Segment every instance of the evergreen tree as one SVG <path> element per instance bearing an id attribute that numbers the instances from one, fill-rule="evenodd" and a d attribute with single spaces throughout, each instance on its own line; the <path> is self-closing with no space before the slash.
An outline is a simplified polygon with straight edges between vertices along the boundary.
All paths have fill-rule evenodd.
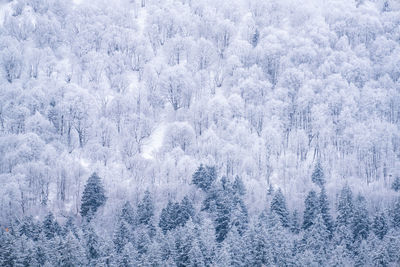
<path id="1" fill-rule="evenodd" d="M 271 206 L 270 207 L 272 212 L 276 214 L 280 220 L 281 224 L 285 227 L 289 227 L 289 213 L 287 209 L 286 202 L 285 198 L 280 188 L 278 190 L 275 194 L 271 202 Z"/>
<path id="2" fill-rule="evenodd" d="M 93 173 L 89 178 L 85 186 L 82 197 L 81 204 L 81 210 L 80 212 L 82 217 L 86 217 L 89 222 L 92 217 L 96 212 L 98 208 L 104 205 L 106 201 L 105 191 L 101 182 L 101 180 L 97 173 Z"/>
<path id="3" fill-rule="evenodd" d="M 203 166 L 203 164 L 201 164 L 197 169 L 193 175 L 192 178 L 192 182 L 199 188 L 206 192 L 210 189 L 212 184 L 216 180 L 217 176 L 216 170 L 214 166 Z"/>
<path id="4" fill-rule="evenodd" d="M 400 191 L 400 176 L 397 176 L 393 182 L 391 188 L 395 191 L 397 192 Z"/>
<path id="5" fill-rule="evenodd" d="M 27 216 L 29 217 L 24 217 L 18 227 L 18 231 L 20 235 L 24 235 L 29 238 L 35 241 L 37 241 L 39 237 L 40 231 L 41 231 L 40 226 L 35 223 L 32 216 Z"/>
<path id="6" fill-rule="evenodd" d="M 180 206 L 181 213 L 180 218 L 180 225 L 182 226 L 186 225 L 185 224 L 189 219 L 194 217 L 194 215 L 195 211 L 191 200 L 186 196 L 182 199 Z"/>
<path id="7" fill-rule="evenodd" d="M 129 227 L 125 220 L 123 220 L 119 219 L 118 225 L 114 234 L 113 243 L 114 241 L 115 251 L 118 253 L 122 253 L 126 244 L 129 242 L 130 236 L 131 234 L 129 230 Z"/>
<path id="8" fill-rule="evenodd" d="M 376 236 L 380 239 L 383 239 L 384 235 L 385 236 L 388 231 L 388 227 L 386 215 L 382 212 L 378 213 L 374 216 L 372 227 L 372 230 Z"/>
<path id="9" fill-rule="evenodd" d="M 78 237 L 78 230 L 76 226 L 72 217 L 70 215 L 67 220 L 62 230 L 62 234 L 64 237 L 68 235 L 68 233 L 72 233 L 77 239 Z"/>
<path id="10" fill-rule="evenodd" d="M 130 242 L 126 244 L 121 252 L 118 256 L 116 260 L 117 266 L 122 267 L 128 267 L 139 266 L 139 264 L 137 261 L 138 255 L 137 257 L 137 252 L 134 246 Z M 155 266 L 153 265 L 148 265 L 151 266 Z"/>
<path id="11" fill-rule="evenodd" d="M 306 230 L 313 224 L 316 217 L 319 213 L 320 209 L 320 207 L 317 195 L 315 191 L 311 190 L 308 194 L 305 200 L 305 208 L 303 218 L 303 224 L 302 229 Z"/>
<path id="12" fill-rule="evenodd" d="M 64 240 L 60 237 L 58 240 L 56 249 L 57 253 L 58 251 L 56 259 L 51 260 L 55 263 L 55 266 L 71 267 L 76 266 L 82 266 L 86 265 L 85 255 L 84 254 L 84 250 L 79 242 L 72 233 L 69 233 Z"/>
<path id="13" fill-rule="evenodd" d="M 253 47 L 256 47 L 259 41 L 259 31 L 260 30 L 256 29 L 254 34 L 253 35 L 251 42 Z"/>
<path id="14" fill-rule="evenodd" d="M 293 211 L 292 216 L 290 221 L 291 223 L 290 228 L 291 232 L 295 234 L 299 234 L 300 230 L 300 225 L 298 211 L 296 210 Z"/>
<path id="15" fill-rule="evenodd" d="M 362 239 L 366 239 L 368 237 L 369 229 L 369 223 L 370 225 L 368 211 L 366 206 L 366 202 L 364 197 L 360 195 L 358 195 L 355 202 L 354 209 L 354 214 L 352 223 L 353 235 L 354 240 Z"/>
<path id="16" fill-rule="evenodd" d="M 315 166 L 314 170 L 312 174 L 312 182 L 316 184 L 317 185 L 322 188 L 324 186 L 325 182 L 325 178 L 322 166 L 320 161 L 318 160 Z"/>
<path id="17" fill-rule="evenodd" d="M 232 187 L 234 192 L 234 194 L 239 194 L 237 195 L 244 196 L 246 193 L 246 189 L 242 179 L 238 176 L 236 176 Z"/>
<path id="18" fill-rule="evenodd" d="M 322 186 L 319 198 L 320 211 L 326 227 L 330 234 L 330 237 L 332 237 L 333 233 L 333 219 L 331 214 L 330 213 L 329 203 L 325 188 L 323 187 Z"/>
<path id="19" fill-rule="evenodd" d="M 345 226 L 350 226 L 352 222 L 353 218 L 354 209 L 352 193 L 351 189 L 346 185 L 342 189 L 340 193 L 338 206 L 337 209 L 338 214 L 336 220 L 336 227 Z"/>
<path id="20" fill-rule="evenodd" d="M 10 234 L 10 233 L 6 232 L 6 233 L 1 235 L 0 238 L 0 266 L 8 267 L 12 267 L 16 266 L 17 260 L 18 260 L 17 255 L 15 248 L 15 237 Z"/>
<path id="21" fill-rule="evenodd" d="M 392 208 L 391 214 L 392 224 L 394 228 L 399 229 L 400 229 L 400 197 L 398 197 L 395 202 L 394 205 L 393 210 Z"/>
<path id="22" fill-rule="evenodd" d="M 151 194 L 147 189 L 144 194 L 144 196 L 142 200 L 138 205 L 137 210 L 138 223 L 141 224 L 148 225 L 148 226 L 152 225 L 152 221 L 154 214 L 154 207 L 153 200 L 151 196 Z"/>
<path id="23" fill-rule="evenodd" d="M 309 228 L 306 229 L 304 235 L 303 239 L 305 243 L 305 248 L 310 250 L 314 255 L 317 260 L 319 265 L 322 266 L 326 265 L 327 253 L 328 246 L 329 242 L 329 236 L 330 234 L 326 227 L 323 219 L 321 214 L 317 214 L 313 224 L 311 224 Z"/>
<path id="24" fill-rule="evenodd" d="M 55 237 L 57 235 L 61 234 L 61 228 L 58 223 L 55 219 L 53 213 L 49 212 L 44 219 L 42 227 L 42 230 L 47 239 L 51 239 Z"/>
<path id="25" fill-rule="evenodd" d="M 83 234 L 85 245 L 84 245 L 86 257 L 88 262 L 90 266 L 96 266 L 98 263 L 101 256 L 99 237 L 98 236 L 95 232 L 92 226 L 90 224 L 86 226 L 85 226 Z"/>
<path id="26" fill-rule="evenodd" d="M 129 201 L 126 201 L 121 209 L 120 220 L 124 220 L 127 223 L 132 227 L 136 224 L 136 220 L 134 211 Z"/>
<path id="27" fill-rule="evenodd" d="M 174 203 L 171 201 L 169 201 L 166 207 L 162 209 L 162 211 L 160 217 L 159 226 L 162 230 L 164 234 L 168 231 L 174 229 L 178 226 L 178 219 L 179 221 L 178 215 L 178 211 L 180 208 L 178 203 Z"/>

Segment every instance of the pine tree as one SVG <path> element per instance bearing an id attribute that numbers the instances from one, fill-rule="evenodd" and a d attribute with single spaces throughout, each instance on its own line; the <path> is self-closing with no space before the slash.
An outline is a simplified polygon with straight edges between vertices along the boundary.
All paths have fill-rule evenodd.
<path id="1" fill-rule="evenodd" d="M 305 230 L 304 237 L 305 247 L 311 251 L 312 251 L 318 261 L 319 265 L 322 266 L 326 265 L 325 261 L 327 258 L 327 252 L 329 241 L 329 236 L 330 234 L 326 227 L 323 219 L 321 213 L 317 214 L 313 224 Z"/>
<path id="2" fill-rule="evenodd" d="M 149 225 L 147 226 L 152 225 L 152 219 L 154 215 L 154 207 L 153 200 L 151 196 L 151 194 L 147 189 L 144 194 L 144 196 L 142 200 L 138 205 L 137 210 L 138 223 L 140 224 Z"/>
<path id="3" fill-rule="evenodd" d="M 82 217 L 86 217 L 89 222 L 92 217 L 96 212 L 98 208 L 104 205 L 106 201 L 105 191 L 101 182 L 101 180 L 97 173 L 93 173 L 89 178 L 85 186 L 82 197 L 81 204 L 81 210 L 80 212 Z"/>
<path id="4" fill-rule="evenodd" d="M 0 238 L 0 266 L 9 267 L 17 266 L 16 265 L 17 260 L 17 256 L 15 248 L 15 237 L 10 234 L 10 233 L 6 232 L 6 233 L 1 235 Z"/>
<path id="5" fill-rule="evenodd" d="M 292 233 L 297 234 L 299 234 L 300 230 L 300 225 L 298 211 L 296 210 L 292 213 L 290 229 Z"/>
<path id="6" fill-rule="evenodd" d="M 397 198 L 394 204 L 394 206 L 391 212 L 391 216 L 392 222 L 393 227 L 397 229 L 400 229 L 400 197 L 398 198 Z"/>
<path id="7" fill-rule="evenodd" d="M 41 231 L 40 226 L 35 223 L 32 216 L 28 216 L 30 217 L 24 217 L 22 220 L 22 221 L 18 227 L 18 231 L 20 235 L 24 235 L 29 238 L 35 241 L 37 241 L 39 237 L 40 231 Z"/>
<path id="8" fill-rule="evenodd" d="M 253 47 L 256 47 L 259 41 L 259 31 L 260 30 L 256 29 L 254 34 L 253 35 L 251 42 Z"/>
<path id="9" fill-rule="evenodd" d="M 320 210 L 318 198 L 316 192 L 312 189 L 308 194 L 305 200 L 305 208 L 303 218 L 303 224 L 302 229 L 306 230 L 313 224 L 316 217 L 319 213 Z"/>
<path id="10" fill-rule="evenodd" d="M 234 192 L 234 194 L 239 194 L 237 195 L 244 196 L 246 193 L 246 189 L 244 184 L 242 180 L 239 176 L 236 176 L 232 187 Z"/>
<path id="11" fill-rule="evenodd" d="M 86 261 L 84 253 L 84 249 L 81 246 L 79 242 L 72 233 L 69 233 L 64 240 L 61 238 L 59 238 L 56 250 L 58 253 L 57 260 L 55 265 L 58 266 L 69 267 L 78 266 L 82 266 L 86 265 Z"/>
<path id="12" fill-rule="evenodd" d="M 352 222 L 353 218 L 354 209 L 352 193 L 351 189 L 346 185 L 342 189 L 340 193 L 338 206 L 337 210 L 338 214 L 336 220 L 336 227 L 343 226 L 350 226 Z"/>
<path id="13" fill-rule="evenodd" d="M 136 220 L 134 211 L 129 201 L 126 201 L 123 206 L 121 210 L 120 217 L 120 219 L 125 221 L 127 223 L 132 227 L 136 224 Z"/>
<path id="14" fill-rule="evenodd" d="M 353 236 L 354 240 L 362 239 L 366 239 L 368 237 L 369 229 L 369 223 L 370 225 L 368 211 L 366 206 L 366 202 L 364 197 L 360 195 L 358 195 L 355 202 L 353 221 L 352 222 Z"/>
<path id="15" fill-rule="evenodd" d="M 275 194 L 271 202 L 271 206 L 270 207 L 272 212 L 273 212 L 277 215 L 280 220 L 281 224 L 285 227 L 289 227 L 289 213 L 287 209 L 286 202 L 285 198 L 280 188 Z"/>
<path id="16" fill-rule="evenodd" d="M 181 213 L 180 217 L 181 219 L 180 225 L 182 226 L 186 225 L 185 224 L 189 219 L 194 217 L 195 210 L 194 209 L 192 202 L 186 195 L 182 200 L 180 205 Z"/>
<path id="17" fill-rule="evenodd" d="M 178 211 L 179 207 L 178 203 L 174 203 L 171 201 L 169 201 L 166 207 L 162 209 L 162 211 L 160 217 L 159 226 L 163 232 L 164 234 L 168 231 L 174 229 L 178 226 Z"/>
<path id="18" fill-rule="evenodd" d="M 378 213 L 374 216 L 372 227 L 372 230 L 377 237 L 382 240 L 388 231 L 388 227 L 386 215 L 382 212 Z"/>
<path id="19" fill-rule="evenodd" d="M 314 170 L 312 174 L 312 182 L 316 184 L 317 185 L 322 188 L 324 186 L 325 182 L 325 178 L 322 166 L 320 161 L 318 160 L 315 166 Z"/>
<path id="20" fill-rule="evenodd" d="M 98 236 L 91 225 L 90 224 L 84 227 L 83 235 L 85 244 L 84 245 L 86 257 L 88 262 L 90 266 L 96 266 L 101 256 L 99 237 Z"/>
<path id="21" fill-rule="evenodd" d="M 400 176 L 397 176 L 393 182 L 391 188 L 395 191 L 397 192 L 400 191 Z"/>
<path id="22" fill-rule="evenodd" d="M 330 213 L 329 203 L 325 188 L 323 187 L 322 186 L 319 198 L 320 211 L 326 227 L 330 234 L 330 237 L 332 237 L 333 233 L 333 225 L 334 225 L 332 216 Z"/>
<path id="23" fill-rule="evenodd" d="M 44 219 L 42 227 L 42 230 L 47 239 L 51 239 L 53 238 L 57 235 L 61 234 L 61 228 L 58 223 L 55 219 L 53 213 L 49 212 L 47 216 Z"/>
<path id="24" fill-rule="evenodd" d="M 114 234 L 113 243 L 114 241 L 115 251 L 118 253 L 122 253 L 123 250 L 125 246 L 129 241 L 131 233 L 130 233 L 128 224 L 127 224 L 125 220 L 123 220 L 119 219 L 118 225 Z"/>
<path id="25" fill-rule="evenodd" d="M 192 182 L 199 188 L 206 192 L 210 189 L 212 184 L 213 184 L 217 177 L 217 175 L 216 170 L 214 166 L 203 166 L 203 164 L 201 164 L 195 172 L 192 177 Z"/>

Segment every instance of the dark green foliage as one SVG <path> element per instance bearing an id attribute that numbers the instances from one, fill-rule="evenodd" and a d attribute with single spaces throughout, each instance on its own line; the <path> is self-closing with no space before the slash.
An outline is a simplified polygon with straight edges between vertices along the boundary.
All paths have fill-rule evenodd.
<path id="1" fill-rule="evenodd" d="M 53 214 L 50 212 L 44 219 L 42 226 L 42 230 L 44 234 L 47 239 L 51 239 L 55 237 L 57 235 L 61 234 L 61 228 L 58 223 L 55 219 Z"/>
<path id="2" fill-rule="evenodd" d="M 316 217 L 319 213 L 320 209 L 320 206 L 318 198 L 316 192 L 313 190 L 308 193 L 308 194 L 305 200 L 305 208 L 303 218 L 303 224 L 302 229 L 306 230 L 313 224 Z"/>
<path id="3" fill-rule="evenodd" d="M 174 203 L 170 201 L 168 202 L 167 207 L 162 210 L 159 223 L 159 226 L 162 230 L 164 234 L 168 231 L 174 229 L 179 226 L 184 226 L 189 219 L 194 216 L 194 209 L 190 200 L 185 196 L 181 203 Z"/>
<path id="4" fill-rule="evenodd" d="M 85 186 L 82 197 L 81 204 L 81 210 L 80 212 L 82 217 L 86 217 L 89 222 L 94 214 L 95 214 L 99 207 L 103 206 L 106 201 L 105 191 L 102 184 L 99 176 L 94 172 L 89 178 Z"/>
<path id="5" fill-rule="evenodd" d="M 381 213 L 378 213 L 374 216 L 372 226 L 372 230 L 378 238 L 383 239 L 383 238 L 386 234 L 388 231 L 388 225 L 386 216 L 383 212 L 379 212 Z"/>
<path id="6" fill-rule="evenodd" d="M 326 265 L 324 261 L 328 258 L 326 256 L 328 251 L 327 251 L 329 243 L 329 238 L 330 234 L 326 227 L 323 219 L 321 213 L 317 214 L 313 224 L 305 231 L 303 239 L 305 247 L 305 249 L 310 250 L 313 254 L 319 265 L 322 266 Z"/>
<path id="7" fill-rule="evenodd" d="M 91 225 L 88 225 L 84 230 L 84 239 L 85 245 L 84 245 L 86 253 L 85 252 L 88 261 L 91 266 L 94 266 L 97 262 L 100 257 L 101 257 L 100 246 L 99 238 L 98 237 Z"/>
<path id="8" fill-rule="evenodd" d="M 272 200 L 270 205 L 271 211 L 277 215 L 283 227 L 289 227 L 289 213 L 287 209 L 286 202 L 285 198 L 280 188 L 279 188 L 277 192 L 275 194 Z"/>
<path id="9" fill-rule="evenodd" d="M 123 220 L 120 219 L 116 230 L 114 234 L 113 242 L 114 242 L 115 251 L 118 253 L 122 253 L 126 244 L 129 242 L 129 239 L 131 235 L 128 224 Z"/>
<path id="10" fill-rule="evenodd" d="M 366 239 L 368 237 L 369 231 L 369 224 L 370 226 L 368 211 L 367 212 L 366 202 L 364 197 L 360 195 L 358 195 L 355 202 L 354 209 L 354 215 L 352 223 L 353 235 L 354 240 L 362 239 Z"/>
<path id="11" fill-rule="evenodd" d="M 395 191 L 397 192 L 400 191 L 400 176 L 397 176 L 393 182 L 391 188 Z"/>
<path id="12" fill-rule="evenodd" d="M 134 211 L 129 201 L 126 201 L 123 206 L 121 211 L 120 218 L 122 220 L 123 220 L 130 225 L 133 226 L 136 224 L 136 220 Z"/>
<path id="13" fill-rule="evenodd" d="M 315 166 L 314 170 L 312 174 L 312 182 L 321 187 L 325 184 L 325 178 L 322 166 L 320 161 L 317 161 L 316 165 Z"/>
<path id="14" fill-rule="evenodd" d="M 214 166 L 203 166 L 203 164 L 201 164 L 195 172 L 192 177 L 192 182 L 199 188 L 206 192 L 210 189 L 212 184 L 216 180 L 217 176 L 216 170 Z"/>
<path id="15" fill-rule="evenodd" d="M 78 266 L 82 266 L 86 265 L 86 261 L 83 248 L 81 246 L 78 240 L 70 233 L 63 239 L 59 238 L 56 247 L 57 257 L 51 259 L 55 266 L 71 267 Z"/>
<path id="16" fill-rule="evenodd" d="M 347 185 L 342 188 L 342 189 L 340 193 L 338 206 L 337 209 L 338 214 L 336 220 L 336 227 L 344 226 L 346 227 L 351 225 L 353 218 L 354 209 L 352 193 L 351 189 Z"/>
<path id="17" fill-rule="evenodd" d="M 295 234 L 299 234 L 300 230 L 300 226 L 299 215 L 297 210 L 295 210 L 292 214 L 290 222 L 290 228 L 291 232 Z"/>
<path id="18" fill-rule="evenodd" d="M 252 42 L 252 46 L 255 47 L 256 47 L 259 41 L 259 34 L 260 36 L 259 31 L 260 30 L 256 29 L 254 34 L 253 35 L 251 42 Z"/>
<path id="19" fill-rule="evenodd" d="M 64 237 L 71 233 L 77 238 L 78 238 L 78 230 L 74 222 L 74 219 L 72 217 L 68 217 L 68 218 L 62 230 L 62 234 Z"/>
<path id="20" fill-rule="evenodd" d="M 323 187 L 322 186 L 319 198 L 320 211 L 326 227 L 330 234 L 330 237 L 332 237 L 333 233 L 333 228 L 334 224 L 332 216 L 330 213 L 329 203 L 325 188 Z"/>
<path id="21" fill-rule="evenodd" d="M 162 230 L 164 234 L 168 231 L 174 229 L 178 226 L 179 222 L 178 219 L 179 221 L 178 215 L 180 207 L 178 203 L 174 203 L 170 201 L 169 201 L 166 207 L 162 211 L 160 217 L 159 226 Z"/>
<path id="22" fill-rule="evenodd" d="M 394 206 L 392 210 L 391 211 L 392 224 L 394 228 L 400 229 L 400 197 L 398 198 L 397 198 L 394 204 Z"/>
<path id="23" fill-rule="evenodd" d="M 239 176 L 236 176 L 232 187 L 235 194 L 237 194 L 241 196 L 244 196 L 246 193 L 246 189 L 244 184 L 242 180 Z"/>
<path id="24" fill-rule="evenodd" d="M 24 235 L 29 238 L 35 241 L 39 238 L 39 235 L 41 230 L 39 225 L 35 223 L 32 216 L 28 216 L 30 217 L 24 217 L 18 227 L 18 231 L 20 235 Z"/>
<path id="25" fill-rule="evenodd" d="M 154 205 L 153 200 L 149 191 L 145 191 L 144 196 L 142 200 L 138 205 L 137 209 L 137 213 L 138 223 L 141 224 L 147 225 L 151 225 L 153 216 L 154 216 Z"/>
<path id="26" fill-rule="evenodd" d="M 18 259 L 17 255 L 17 251 L 15 249 L 15 237 L 8 233 L 3 234 L 2 232 L 2 235 L 0 239 L 0 266 L 9 267 L 17 266 L 16 265 L 16 263 Z"/>

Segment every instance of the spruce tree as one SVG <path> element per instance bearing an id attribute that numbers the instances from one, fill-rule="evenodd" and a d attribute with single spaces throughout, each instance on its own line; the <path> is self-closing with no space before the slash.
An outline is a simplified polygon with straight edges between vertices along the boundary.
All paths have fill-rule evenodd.
<path id="1" fill-rule="evenodd" d="M 96 212 L 98 208 L 104 205 L 106 201 L 105 191 L 101 182 L 101 180 L 97 173 L 93 173 L 89 178 L 85 186 L 82 197 L 81 204 L 81 216 L 87 218 L 88 221 L 90 221 L 92 217 Z"/>
<path id="2" fill-rule="evenodd" d="M 302 229 L 306 230 L 313 224 L 316 217 L 320 210 L 320 207 L 318 198 L 316 192 L 312 189 L 308 194 L 305 200 L 305 208 L 303 218 L 303 224 Z"/>
<path id="3" fill-rule="evenodd" d="M 211 188 L 211 186 L 216 179 L 217 177 L 216 168 L 213 166 L 203 166 L 203 164 L 201 164 L 197 169 L 193 175 L 192 178 L 192 182 L 199 188 L 206 192 Z"/>
<path id="4" fill-rule="evenodd" d="M 120 220 L 124 220 L 127 224 L 128 223 L 132 228 L 136 223 L 135 213 L 129 201 L 126 201 L 123 206 L 121 210 L 120 216 Z"/>
<path id="5" fill-rule="evenodd" d="M 370 226 L 368 211 L 366 206 L 366 202 L 364 197 L 360 195 L 358 195 L 355 202 L 354 209 L 354 214 L 352 222 L 353 236 L 354 240 L 365 239 L 368 237 L 369 231 L 369 224 Z"/>
<path id="6" fill-rule="evenodd" d="M 325 183 L 325 178 L 322 166 L 320 161 L 318 160 L 315 166 L 314 170 L 312 174 L 312 182 L 319 186 L 319 187 L 323 187 Z"/>
<path id="7" fill-rule="evenodd" d="M 295 234 L 299 234 L 300 230 L 300 228 L 299 215 L 297 210 L 294 210 L 294 212 L 292 214 L 290 222 L 291 222 L 290 227 L 291 232 Z"/>
<path id="8" fill-rule="evenodd" d="M 374 216 L 372 226 L 372 230 L 377 237 L 382 240 L 388 231 L 388 225 L 386 216 L 383 212 L 379 212 L 381 213 L 378 213 Z"/>
<path id="9" fill-rule="evenodd" d="M 51 239 L 55 237 L 57 235 L 61 234 L 61 228 L 58 223 L 55 219 L 53 213 L 49 212 L 44 219 L 42 227 L 42 230 L 47 239 Z"/>
<path id="10" fill-rule="evenodd" d="M 151 194 L 147 189 L 144 194 L 144 196 L 142 200 L 138 205 L 137 210 L 138 224 L 143 224 L 148 226 L 152 224 L 152 219 L 154 215 L 154 205 L 152 197 L 151 198 Z"/>
<path id="11" fill-rule="evenodd" d="M 340 193 L 338 206 L 337 208 L 337 212 L 338 214 L 336 220 L 336 227 L 344 226 L 346 227 L 351 225 L 353 218 L 354 208 L 352 192 L 349 186 L 345 185 L 342 189 Z"/>
<path id="12" fill-rule="evenodd" d="M 400 191 L 400 176 L 397 176 L 393 182 L 391 188 L 395 191 L 397 192 Z"/>
<path id="13" fill-rule="evenodd" d="M 392 224 L 395 229 L 400 229 L 400 197 L 398 197 L 395 202 L 393 207 L 391 211 L 391 214 Z"/>
<path id="14" fill-rule="evenodd" d="M 286 201 L 284 196 L 280 188 L 279 188 L 277 192 L 275 194 L 272 200 L 270 205 L 271 211 L 277 215 L 283 227 L 289 227 L 289 213 L 286 205 Z"/>
<path id="15" fill-rule="evenodd" d="M 319 198 L 320 211 L 326 227 L 330 234 L 330 237 L 332 237 L 333 233 L 333 228 L 334 224 L 332 216 L 330 213 L 329 203 L 325 188 L 323 187 L 322 186 Z"/>

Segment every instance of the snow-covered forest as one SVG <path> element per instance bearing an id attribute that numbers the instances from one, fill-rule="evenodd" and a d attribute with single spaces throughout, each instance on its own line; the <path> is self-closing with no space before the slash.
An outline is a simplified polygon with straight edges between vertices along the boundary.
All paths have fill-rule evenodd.
<path id="1" fill-rule="evenodd" d="M 1 0 L 0 5 L 0 266 L 400 266 L 400 2 L 396 0 L 44 0 Z"/>

